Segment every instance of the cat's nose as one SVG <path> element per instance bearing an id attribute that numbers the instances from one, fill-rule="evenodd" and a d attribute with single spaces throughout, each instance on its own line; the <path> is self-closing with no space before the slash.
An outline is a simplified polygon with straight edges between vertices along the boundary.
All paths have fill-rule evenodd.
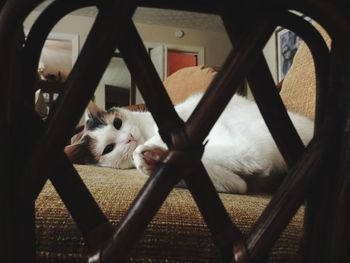
<path id="1" fill-rule="evenodd" d="M 135 141 L 135 140 L 132 134 L 128 134 L 130 135 L 128 136 L 126 142 L 127 144 L 133 141 Z"/>

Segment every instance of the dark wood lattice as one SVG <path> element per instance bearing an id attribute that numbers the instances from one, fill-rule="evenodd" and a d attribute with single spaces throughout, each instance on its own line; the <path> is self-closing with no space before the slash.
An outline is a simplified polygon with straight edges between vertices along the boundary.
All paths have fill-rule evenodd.
<path id="1" fill-rule="evenodd" d="M 122 262 L 177 182 L 184 178 L 208 226 L 225 262 L 261 262 L 301 204 L 307 199 L 303 253 L 303 262 L 318 262 L 349 262 L 349 206 L 349 146 L 350 91 L 349 87 L 350 65 L 349 41 L 350 35 L 349 12 L 345 1 L 310 0 L 280 1 L 274 0 L 264 1 L 250 0 L 242 2 L 198 0 L 148 0 L 130 1 L 114 0 L 98 1 L 88 0 L 54 1 L 41 15 L 33 26 L 26 40 L 23 35 L 22 22 L 41 0 L 1 0 L 0 5 L 0 47 L 1 119 L 0 136 L 4 139 L 0 153 L 1 174 L 0 199 L 3 214 L 0 218 L 1 262 L 35 262 L 34 231 L 34 203 L 46 181 L 50 179 L 81 231 L 92 254 L 89 262 Z M 145 185 L 115 231 L 64 154 L 63 149 L 116 48 L 119 49 L 153 116 L 158 125 L 160 134 L 169 147 L 162 162 Z M 291 170 L 248 236 L 243 236 L 228 216 L 200 160 L 204 148 L 203 141 L 244 78 L 248 79 L 252 92 L 275 141 Z M 230 39 L 234 47 L 203 98 L 185 124 L 177 115 L 136 30 L 131 18 L 137 6 L 175 9 L 217 14 L 221 16 Z M 315 137 L 305 149 L 292 124 L 277 91 L 261 50 L 278 24 L 294 31 L 303 38 L 311 49 L 317 73 L 317 105 Z M 85 6 L 98 6 L 99 13 L 76 63 L 65 84 L 64 91 L 45 125 L 35 113 L 33 102 L 36 69 L 43 44 L 48 34 L 57 21 L 70 12 Z M 291 9 L 301 11 L 320 23 L 332 37 L 333 43 L 330 53 L 321 37 L 313 27 L 289 11 Z M 196 160 L 190 163 L 186 162 L 189 158 Z"/>

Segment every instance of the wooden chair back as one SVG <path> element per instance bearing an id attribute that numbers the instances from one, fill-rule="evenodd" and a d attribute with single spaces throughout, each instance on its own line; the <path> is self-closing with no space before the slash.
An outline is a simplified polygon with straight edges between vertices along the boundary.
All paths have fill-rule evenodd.
<path id="1" fill-rule="evenodd" d="M 22 31 L 23 20 L 40 1 L 1 0 L 0 5 L 0 44 L 1 122 L 0 136 L 7 139 L 2 145 L 0 160 L 1 168 L 0 200 L 4 215 L 0 219 L 0 238 L 1 260 L 5 262 L 35 262 L 34 208 L 36 199 L 46 181 L 50 179 L 81 231 L 92 255 L 89 262 L 122 262 L 172 189 L 179 180 L 184 179 L 206 222 L 225 262 L 261 262 L 300 205 L 307 202 L 303 251 L 303 262 L 314 262 L 349 262 L 349 213 L 347 208 L 350 200 L 349 182 L 349 138 L 347 121 L 350 116 L 349 61 L 350 22 L 345 1 L 300 1 L 251 0 L 235 5 L 230 1 L 154 1 L 150 0 L 134 1 L 53 1 L 38 18 L 25 40 Z M 163 162 L 149 179 L 115 231 L 85 186 L 74 168 L 63 153 L 64 146 L 90 99 L 116 47 L 120 51 L 126 63 L 159 127 L 160 134 L 169 148 Z M 283 183 L 249 233 L 245 236 L 232 222 L 216 192 L 200 160 L 204 148 L 203 141 L 244 78 L 248 79 L 251 90 L 275 141 L 290 169 Z M 131 18 L 137 6 L 195 11 L 220 15 L 234 47 L 211 83 L 204 97 L 186 123 L 178 117 L 150 59 Z M 278 25 L 291 29 L 301 36 L 311 49 L 316 68 L 317 92 L 316 123 L 315 137 L 305 149 L 290 120 L 277 91 L 261 50 Z M 42 123 L 34 111 L 33 99 L 36 69 L 43 43 L 56 22 L 71 11 L 88 6 L 98 6 L 99 13 L 76 63 L 66 81 L 55 111 L 51 112 L 46 124 Z M 328 31 L 334 42 L 330 53 L 317 31 L 308 23 L 288 10 L 297 10 L 316 20 Z M 189 158 L 194 159 L 193 166 L 183 162 Z M 27 118 L 23 118 L 23 109 L 27 110 Z"/>

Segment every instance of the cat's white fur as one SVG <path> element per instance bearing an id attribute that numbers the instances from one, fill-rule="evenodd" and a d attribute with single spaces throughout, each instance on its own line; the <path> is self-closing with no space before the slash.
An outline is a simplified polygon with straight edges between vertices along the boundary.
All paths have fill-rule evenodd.
<path id="1" fill-rule="evenodd" d="M 241 96 L 235 95 L 207 137 L 208 143 L 205 148 L 202 160 L 215 187 L 219 192 L 242 193 L 247 193 L 247 185 L 244 178 L 254 174 L 262 177 L 266 177 L 273 173 L 278 173 L 286 170 L 286 165 L 267 128 L 255 103 Z M 160 138 L 154 121 L 149 112 L 133 112 L 123 109 L 118 109 L 118 115 L 123 121 L 121 129 L 117 130 L 111 124 L 90 132 L 90 136 L 97 140 L 95 154 L 100 156 L 106 144 L 117 143 L 113 151 L 100 157 L 98 161 L 98 165 L 120 168 L 128 168 L 135 167 L 144 174 L 149 175 L 155 167 L 155 163 L 149 160 L 156 160 L 161 152 L 166 150 L 166 146 Z M 313 134 L 313 122 L 305 117 L 293 113 L 289 114 L 304 144 L 309 142 Z M 197 94 L 189 98 L 184 102 L 175 107 L 182 120 L 187 120 L 203 94 Z"/>

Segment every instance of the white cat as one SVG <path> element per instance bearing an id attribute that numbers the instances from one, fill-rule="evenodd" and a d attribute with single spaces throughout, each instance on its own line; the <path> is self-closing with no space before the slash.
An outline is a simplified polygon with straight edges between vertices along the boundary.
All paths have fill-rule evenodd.
<path id="1" fill-rule="evenodd" d="M 223 113 L 214 126 L 207 138 L 208 142 L 203 155 L 202 161 L 217 191 L 233 193 L 244 193 L 248 192 L 247 180 L 254 177 L 266 178 L 274 174 L 280 174 L 286 171 L 286 165 L 277 148 L 267 128 L 255 103 L 236 94 L 228 105 Z M 149 112 L 133 112 L 120 108 L 113 108 L 107 112 L 101 111 L 87 118 L 84 132 L 79 142 L 73 145 L 76 149 L 69 154 L 72 161 L 80 163 L 94 163 L 98 165 L 124 169 L 135 167 L 144 174 L 150 175 L 161 155 L 167 148 L 158 134 L 156 125 Z M 309 142 L 313 134 L 313 122 L 305 117 L 293 113 L 289 114 L 304 144 Z M 183 120 L 187 120 L 203 94 L 197 94 L 189 98 L 184 102 L 174 107 Z"/>

